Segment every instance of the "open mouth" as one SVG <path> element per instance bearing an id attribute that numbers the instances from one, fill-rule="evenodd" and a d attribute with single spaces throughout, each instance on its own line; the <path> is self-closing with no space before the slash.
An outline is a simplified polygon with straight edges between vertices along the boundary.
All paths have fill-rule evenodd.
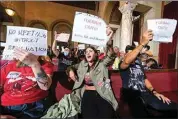
<path id="1" fill-rule="evenodd" d="M 90 59 L 91 57 L 92 56 L 87 56 L 87 59 Z"/>

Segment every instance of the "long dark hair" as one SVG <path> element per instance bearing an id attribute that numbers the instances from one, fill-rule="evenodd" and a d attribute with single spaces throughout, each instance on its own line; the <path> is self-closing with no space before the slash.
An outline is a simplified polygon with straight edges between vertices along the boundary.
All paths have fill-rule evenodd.
<path id="1" fill-rule="evenodd" d="M 91 46 L 89 46 L 85 49 L 85 53 L 86 55 L 86 51 L 89 47 L 90 48 L 95 52 L 96 56 L 94 60 L 94 62 L 98 61 L 98 52 L 95 47 Z M 87 62 L 86 58 L 85 56 L 85 59 Z"/>

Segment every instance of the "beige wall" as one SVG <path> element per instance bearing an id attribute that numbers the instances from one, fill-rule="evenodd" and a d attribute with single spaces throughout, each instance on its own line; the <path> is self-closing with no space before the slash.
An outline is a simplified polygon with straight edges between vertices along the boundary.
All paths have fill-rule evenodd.
<path id="1" fill-rule="evenodd" d="M 51 23 L 57 20 L 63 19 L 69 21 L 72 25 L 74 18 L 74 16 L 76 11 L 86 12 L 88 11 L 85 9 L 79 8 L 66 5 L 53 3 L 54 2 L 37 1 L 38 2 L 29 1 L 27 2 L 25 2 L 25 24 L 26 26 L 28 22 L 32 20 L 39 20 L 44 21 L 50 28 Z M 95 14 L 95 12 L 90 10 L 88 10 L 89 13 Z"/>
<path id="2" fill-rule="evenodd" d="M 100 1 L 99 4 L 98 16 L 101 16 L 99 17 L 104 18 L 106 8 L 109 2 L 107 1 Z"/>
<path id="3" fill-rule="evenodd" d="M 77 11 L 83 12 L 87 12 L 87 11 L 92 14 L 95 14 L 95 11 L 84 9 L 76 7 L 68 6 L 69 5 L 57 4 L 52 2 L 36 1 L 38 2 L 27 1 L 29 2 L 25 2 L 25 25 L 26 25 L 32 20 L 40 20 L 46 23 L 49 29 L 48 30 L 48 43 L 50 46 L 52 41 L 51 32 L 51 28 L 53 23 L 58 20 L 65 20 L 73 24 L 73 22 L 76 10 Z"/>
<path id="4" fill-rule="evenodd" d="M 10 7 L 15 10 L 20 17 L 22 22 L 21 23 L 20 25 L 23 26 L 27 26 L 28 23 L 33 20 L 38 20 L 42 21 L 47 25 L 48 29 L 48 44 L 51 45 L 51 28 L 53 23 L 58 20 L 63 20 L 67 21 L 72 24 L 73 24 L 73 22 L 75 14 L 76 11 L 92 13 L 90 14 L 96 14 L 96 12 L 92 10 L 89 10 L 76 7 L 60 4 L 55 3 L 51 2 L 41 1 L 25 1 L 19 2 L 19 1 L 17 2 L 12 2 L 12 4 Z M 4 5 L 7 6 L 8 2 L 3 2 Z"/>
<path id="5" fill-rule="evenodd" d="M 99 9 L 98 16 L 99 16 L 104 19 L 107 24 L 109 24 L 110 17 L 112 12 L 112 10 L 115 5 L 117 1 L 101 1 L 99 4 Z"/>

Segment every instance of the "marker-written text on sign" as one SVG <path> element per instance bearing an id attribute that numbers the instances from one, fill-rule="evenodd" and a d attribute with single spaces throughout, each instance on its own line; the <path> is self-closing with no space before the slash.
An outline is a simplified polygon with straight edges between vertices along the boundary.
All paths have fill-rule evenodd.
<path id="1" fill-rule="evenodd" d="M 167 21 L 156 21 L 156 25 L 158 29 L 163 30 L 167 30 L 169 25 L 171 24 Z"/>
<path id="2" fill-rule="evenodd" d="M 9 29 L 8 36 L 14 35 L 21 36 L 23 37 L 18 37 L 14 38 L 14 43 L 37 43 L 39 42 L 39 38 L 44 38 L 44 40 L 47 36 L 48 35 L 44 33 L 39 31 L 31 30 L 21 29 L 23 30 L 19 29 L 20 30 L 14 29 Z M 45 51 L 48 49 L 41 47 L 36 46 L 38 47 L 31 46 L 30 48 L 29 44 L 27 47 L 26 45 L 22 46 L 10 45 L 8 46 L 8 50 L 12 50 L 16 47 L 18 47 L 26 50 L 27 51 L 31 52 L 32 50 L 32 52 Z"/>
<path id="3" fill-rule="evenodd" d="M 36 55 L 46 55 L 47 53 L 47 32 L 46 30 L 38 29 L 34 28 L 24 27 L 8 26 L 7 29 L 6 46 L 3 53 L 3 58 L 6 59 L 12 59 L 12 54 L 15 47 L 21 48 Z"/>
<path id="4" fill-rule="evenodd" d="M 99 21 L 88 18 L 84 18 L 84 22 L 88 23 L 85 25 L 85 29 L 88 29 L 96 31 L 98 30 L 98 26 L 101 26 L 101 22 Z"/>
<path id="5" fill-rule="evenodd" d="M 19 29 L 20 30 L 16 29 L 12 29 L 14 28 L 10 29 L 9 28 L 8 35 L 16 35 L 14 34 L 21 36 L 29 36 L 39 38 L 46 38 L 47 36 L 48 35 L 44 33 L 39 31 L 33 30 L 32 31 L 33 27 L 31 30 Z"/>
<path id="6" fill-rule="evenodd" d="M 94 45 L 99 46 L 105 46 L 107 42 L 106 27 L 106 23 L 102 19 L 97 16 L 96 16 L 89 14 L 80 12 L 76 12 L 74 22 L 73 28 L 72 41 L 81 43 Z"/>
<path id="7" fill-rule="evenodd" d="M 177 26 L 177 21 L 173 19 L 151 19 L 153 20 L 149 20 L 147 21 L 148 25 L 148 29 L 151 29 L 152 30 L 154 35 L 153 36 L 153 41 L 162 42 L 172 42 L 172 38 L 174 31 L 175 33 L 176 24 Z"/>

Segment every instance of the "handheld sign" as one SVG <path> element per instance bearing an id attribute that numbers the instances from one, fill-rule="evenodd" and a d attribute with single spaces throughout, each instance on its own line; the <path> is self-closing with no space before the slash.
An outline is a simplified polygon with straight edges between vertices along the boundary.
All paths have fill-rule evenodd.
<path id="1" fill-rule="evenodd" d="M 72 41 L 81 43 L 94 45 L 99 46 L 105 46 L 108 40 L 106 33 L 106 23 L 100 18 L 96 16 L 89 14 L 80 12 L 76 12 L 75 15 L 73 28 Z"/>
<path id="2" fill-rule="evenodd" d="M 85 49 L 85 44 L 80 44 L 79 43 L 78 48 L 82 50 Z"/>
<path id="3" fill-rule="evenodd" d="M 175 31 L 177 23 L 177 20 L 171 19 L 155 19 L 153 20 L 147 20 L 148 28 L 148 29 L 153 30 L 153 41 L 162 42 L 172 42 L 173 34 Z"/>
<path id="4" fill-rule="evenodd" d="M 21 48 L 27 51 L 36 55 L 40 55 L 45 56 L 47 55 L 47 30 L 44 30 L 35 28 L 23 27 L 11 26 L 7 26 L 6 43 L 5 48 L 3 54 L 3 59 L 6 60 L 12 60 L 13 56 L 13 52 L 15 47 Z"/>
<path id="5" fill-rule="evenodd" d="M 57 36 L 56 40 L 62 42 L 68 42 L 70 35 L 71 34 L 63 33 L 59 33 L 61 34 L 57 34 Z"/>

